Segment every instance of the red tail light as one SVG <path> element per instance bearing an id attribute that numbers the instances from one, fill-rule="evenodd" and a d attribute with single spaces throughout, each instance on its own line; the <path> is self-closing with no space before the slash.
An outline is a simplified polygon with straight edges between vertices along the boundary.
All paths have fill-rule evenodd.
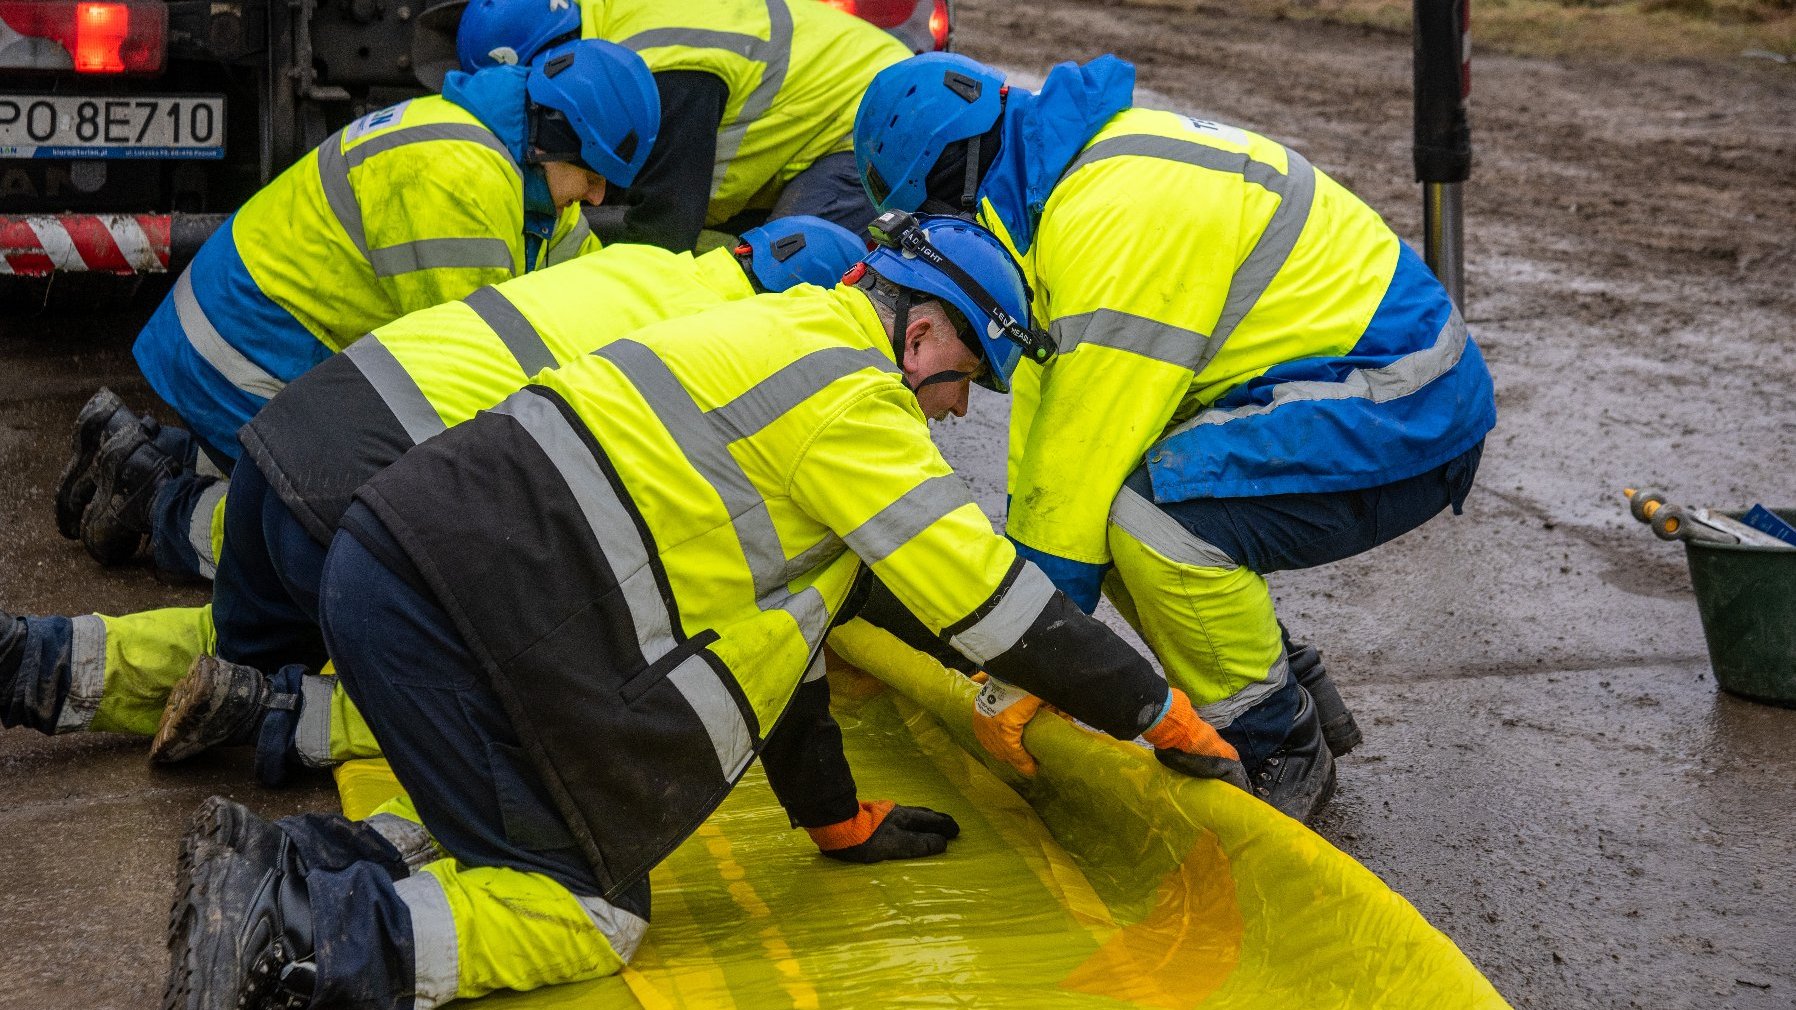
<path id="1" fill-rule="evenodd" d="M 928 21 L 930 34 L 936 51 L 946 51 L 949 42 L 950 30 L 950 20 L 948 8 L 948 0 L 934 0 L 933 8 Z"/>
<path id="2" fill-rule="evenodd" d="M 163 0 L 131 0 L 117 3 L 110 0 L 0 0 L 0 22 L 23 37 L 0 50 L 0 69 L 71 70 L 85 74 L 153 73 L 162 69 L 166 51 L 167 9 Z"/>

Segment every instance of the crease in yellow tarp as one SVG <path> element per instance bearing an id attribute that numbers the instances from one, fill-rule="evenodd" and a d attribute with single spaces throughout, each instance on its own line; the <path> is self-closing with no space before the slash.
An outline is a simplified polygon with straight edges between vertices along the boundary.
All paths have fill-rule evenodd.
<path id="1" fill-rule="evenodd" d="M 1292 1006 L 1357 1010 L 1498 1010 L 1507 1004 L 1455 947 L 1374 875 L 1306 829 L 1230 786 L 1181 778 L 1161 768 L 1142 748 L 1100 737 L 1059 717 L 1037 718 L 1026 738 L 1043 771 L 1027 784 L 980 758 L 970 735 L 971 684 L 860 621 L 831 637 L 838 653 L 880 680 L 833 669 L 839 720 L 862 794 L 944 809 L 962 822 L 963 833 L 945 857 L 864 867 L 825 861 L 787 822 L 756 769 L 702 829 L 654 872 L 654 923 L 631 965 L 615 978 L 477 1000 L 478 1006 L 546 1010 L 553 1007 L 735 1008 L 889 1006 L 1149 1008 L 1156 1010 L 1280 1010 Z M 397 788 L 383 762 L 353 762 L 337 771 L 346 813 L 364 815 Z"/>

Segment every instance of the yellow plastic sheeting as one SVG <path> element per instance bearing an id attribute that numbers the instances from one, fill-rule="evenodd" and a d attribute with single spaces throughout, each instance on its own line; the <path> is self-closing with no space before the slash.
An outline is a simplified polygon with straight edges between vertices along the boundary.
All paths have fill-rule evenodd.
<path id="1" fill-rule="evenodd" d="M 1057 717 L 1037 718 L 1026 739 L 1043 770 L 1021 793 L 973 753 L 970 683 L 859 621 L 831 638 L 840 655 L 898 690 L 849 669 L 833 670 L 836 710 L 863 797 L 931 806 L 954 814 L 964 830 L 944 857 L 863 867 L 827 861 L 786 820 L 757 769 L 705 825 L 654 872 L 653 926 L 632 965 L 618 978 L 476 1000 L 479 1007 L 804 1008 L 926 1006 L 1283 1010 L 1287 1007 L 1473 1010 L 1508 1006 L 1455 946 L 1374 875 L 1299 824 L 1231 787 L 1176 777 L 1140 748 L 1093 734 Z M 397 789 L 382 762 L 353 762 L 337 772 L 346 813 L 363 816 Z"/>

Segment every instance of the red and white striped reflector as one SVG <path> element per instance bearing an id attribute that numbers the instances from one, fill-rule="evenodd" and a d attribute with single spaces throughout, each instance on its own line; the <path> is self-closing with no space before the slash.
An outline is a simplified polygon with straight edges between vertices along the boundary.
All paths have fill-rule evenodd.
<path id="1" fill-rule="evenodd" d="M 142 214 L 92 215 L 65 214 L 38 216 L 0 215 L 0 275 L 45 276 L 57 271 L 112 273 L 120 275 L 168 272 L 171 243 L 171 216 Z"/>

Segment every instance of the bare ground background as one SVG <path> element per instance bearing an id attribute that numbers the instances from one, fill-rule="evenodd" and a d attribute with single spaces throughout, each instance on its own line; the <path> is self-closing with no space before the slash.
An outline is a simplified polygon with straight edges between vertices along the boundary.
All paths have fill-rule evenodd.
<path id="1" fill-rule="evenodd" d="M 1381 874 L 1457 941 L 1517 1007 L 1796 1008 L 1796 715 L 1716 694 L 1680 553 L 1626 519 L 1617 489 L 1643 481 L 1705 505 L 1796 504 L 1796 68 L 1758 61 L 1522 57 L 1476 53 L 1473 74 L 1474 180 L 1468 185 L 1468 316 L 1497 378 L 1501 412 L 1467 516 L 1438 521 L 1368 556 L 1275 582 L 1285 619 L 1321 646 L 1367 730 L 1368 744 L 1343 764 L 1341 793 L 1319 830 Z M 228 792 L 271 815 L 329 801 L 324 788 L 272 793 L 249 787 L 244 755 L 223 755 L 172 772 L 148 773 L 139 741 L 100 737 L 55 739 L 0 733 L 0 1006 L 151 1007 L 159 992 L 169 865 L 184 813 L 211 791 Z M 1042 0 L 961 0 L 959 45 L 972 55 L 1038 73 L 1054 61 L 1116 51 L 1139 65 L 1142 103 L 1207 114 L 1283 139 L 1366 198 L 1407 238 L 1419 242 L 1419 201 L 1409 173 L 1409 38 L 1401 29 L 1185 3 L 1166 9 Z M 127 352 L 133 318 L 0 313 L 0 607 L 31 612 L 119 611 L 198 599 L 137 572 L 102 573 L 50 527 L 49 500 L 73 411 L 100 382 L 147 402 Z M 941 428 L 942 443 L 994 512 L 1002 508 L 1001 402 L 982 397 L 967 420 Z"/>

